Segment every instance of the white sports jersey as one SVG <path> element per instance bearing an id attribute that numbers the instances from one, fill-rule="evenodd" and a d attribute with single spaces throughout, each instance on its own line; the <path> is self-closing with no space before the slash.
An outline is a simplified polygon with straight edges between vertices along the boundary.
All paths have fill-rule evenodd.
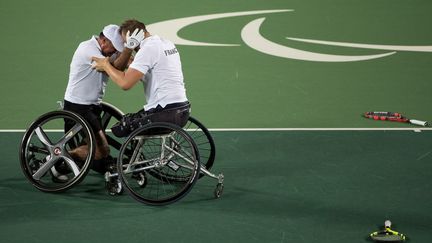
<path id="1" fill-rule="evenodd" d="M 146 111 L 159 105 L 165 107 L 167 104 L 183 102 L 187 102 L 186 92 L 184 84 L 180 56 L 174 44 L 167 40 L 163 39 L 156 35 L 154 35 L 145 39 L 141 42 L 140 49 L 136 54 L 133 61 L 129 67 L 139 71 L 145 74 L 142 80 L 144 84 L 145 93 L 147 104 L 143 106 Z"/>
<path id="2" fill-rule="evenodd" d="M 95 36 L 94 36 L 89 40 L 85 41 L 80 44 L 74 54 L 70 66 L 69 79 L 65 94 L 64 99 L 70 102 L 78 104 L 98 104 L 102 101 L 107 83 L 108 77 L 105 72 L 99 72 L 92 68 L 92 56 L 101 57 L 103 58 L 100 47 Z"/>

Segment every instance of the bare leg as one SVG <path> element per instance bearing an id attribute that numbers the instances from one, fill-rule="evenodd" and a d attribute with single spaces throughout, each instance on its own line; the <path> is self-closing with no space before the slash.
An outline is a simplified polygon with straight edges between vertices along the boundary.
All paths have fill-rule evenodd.
<path id="1" fill-rule="evenodd" d="M 86 158 L 88 153 L 88 146 L 86 145 L 82 145 L 70 151 L 69 152 L 69 153 L 74 160 L 85 161 Z"/>
<path id="2" fill-rule="evenodd" d="M 96 147 L 95 158 L 93 159 L 97 160 L 105 158 L 110 155 L 110 148 L 105 135 L 104 131 L 100 130 L 96 135 L 96 139 L 97 145 Z"/>
<path id="3" fill-rule="evenodd" d="M 99 160 L 105 158 L 109 155 L 110 151 L 110 149 L 105 135 L 103 131 L 101 130 L 95 134 L 96 138 L 96 148 L 95 153 L 94 160 Z M 70 151 L 69 152 L 73 159 L 77 159 L 83 161 L 86 159 L 89 152 L 88 149 L 88 145 L 82 145 Z"/>

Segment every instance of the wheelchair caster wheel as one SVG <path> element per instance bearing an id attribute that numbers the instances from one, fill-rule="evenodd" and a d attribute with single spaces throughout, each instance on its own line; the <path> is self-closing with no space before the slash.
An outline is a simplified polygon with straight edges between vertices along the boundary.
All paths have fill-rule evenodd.
<path id="1" fill-rule="evenodd" d="M 120 181 L 121 180 L 114 179 L 113 180 L 106 182 L 106 188 L 108 192 L 109 195 L 113 196 L 122 194 L 123 190 L 122 185 Z"/>
<path id="2" fill-rule="evenodd" d="M 223 192 L 224 186 L 222 183 L 218 183 L 215 190 L 214 189 L 214 194 L 215 198 L 220 198 L 220 196 L 221 196 Z"/>

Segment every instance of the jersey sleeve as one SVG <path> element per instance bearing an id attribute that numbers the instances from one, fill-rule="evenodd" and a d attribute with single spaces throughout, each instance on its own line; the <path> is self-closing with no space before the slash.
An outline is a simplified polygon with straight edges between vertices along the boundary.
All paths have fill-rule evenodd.
<path id="1" fill-rule="evenodd" d="M 71 68 L 73 67 L 74 70 L 78 72 L 79 71 L 85 70 L 89 66 L 91 66 L 93 62 L 91 59 L 93 57 L 104 58 L 104 57 L 98 48 L 94 48 L 87 43 L 88 42 L 84 42 L 79 45 L 74 54 L 72 60 L 71 64 Z"/>
<path id="2" fill-rule="evenodd" d="M 101 53 L 100 49 L 93 47 L 89 46 L 89 43 L 86 43 L 86 45 L 81 45 L 77 48 L 76 53 L 79 58 L 80 58 L 82 63 L 86 63 L 90 64 L 93 63 L 92 58 L 93 57 L 104 58 L 103 54 Z"/>

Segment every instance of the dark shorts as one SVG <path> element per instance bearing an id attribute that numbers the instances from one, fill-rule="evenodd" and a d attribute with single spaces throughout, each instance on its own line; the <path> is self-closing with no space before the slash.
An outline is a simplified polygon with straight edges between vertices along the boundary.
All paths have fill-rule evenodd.
<path id="1" fill-rule="evenodd" d="M 114 135 L 118 137 L 123 137 L 127 136 L 136 129 L 148 124 L 156 122 L 164 122 L 171 123 L 177 125 L 181 127 L 185 126 L 189 118 L 190 110 L 190 102 L 183 102 L 181 103 L 177 103 L 169 104 L 165 107 L 158 106 L 155 108 L 148 111 L 141 110 L 136 113 L 128 114 L 123 116 L 122 120 L 115 124 L 111 129 Z"/>
<path id="2" fill-rule="evenodd" d="M 77 104 L 64 100 L 64 110 L 71 111 L 79 115 L 85 119 L 88 122 L 94 133 L 96 133 L 101 130 L 103 130 L 102 126 L 101 117 L 102 109 L 101 105 L 89 105 Z M 66 121 L 65 128 L 65 130 L 69 130 L 74 124 L 70 124 L 70 122 Z"/>

